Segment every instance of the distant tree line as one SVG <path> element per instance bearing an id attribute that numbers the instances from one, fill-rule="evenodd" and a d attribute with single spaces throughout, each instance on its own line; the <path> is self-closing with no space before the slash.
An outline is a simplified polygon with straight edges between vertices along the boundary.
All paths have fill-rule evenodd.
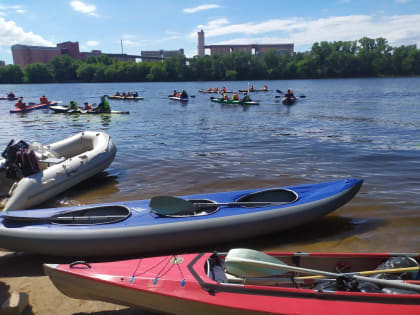
<path id="1" fill-rule="evenodd" d="M 338 78 L 361 77 L 407 76 L 420 76 L 420 50 L 414 45 L 395 47 L 390 46 L 385 38 L 372 39 L 365 37 L 357 41 L 318 42 L 313 44 L 311 51 L 296 54 L 292 56 L 285 54 L 278 56 L 274 50 L 268 51 L 261 57 L 242 52 L 238 52 L 226 55 L 216 55 L 201 57 L 197 56 L 190 58 L 180 55 L 163 61 L 149 62 L 122 62 L 105 55 L 94 57 L 89 57 L 84 61 L 72 59 L 68 56 L 54 57 L 48 64 L 38 63 L 27 65 L 23 69 L 15 65 L 10 65 L 0 68 L 0 83 L 22 83 L 79 82 L 133 82 L 156 81 L 195 81 L 230 80 L 287 79 Z"/>

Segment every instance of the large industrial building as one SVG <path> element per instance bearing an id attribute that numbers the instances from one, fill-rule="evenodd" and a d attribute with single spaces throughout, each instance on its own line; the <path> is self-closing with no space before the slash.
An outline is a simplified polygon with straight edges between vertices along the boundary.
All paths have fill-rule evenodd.
<path id="1" fill-rule="evenodd" d="M 166 50 L 152 51 L 142 51 L 140 55 L 116 54 L 104 53 L 100 50 L 93 50 L 90 52 L 80 52 L 78 42 L 71 42 L 69 41 L 57 44 L 57 47 L 32 46 L 16 44 L 11 47 L 14 64 L 24 67 L 25 65 L 39 62 L 42 63 L 48 63 L 53 57 L 67 55 L 74 59 L 86 60 L 87 57 L 92 56 L 106 55 L 112 58 L 115 58 L 121 61 L 136 61 L 136 59 L 141 59 L 144 61 L 151 61 L 162 60 L 166 58 L 172 57 L 178 54 L 184 54 L 184 50 L 182 49 L 171 51 Z"/>
<path id="2" fill-rule="evenodd" d="M 235 52 L 248 52 L 252 54 L 258 56 L 263 54 L 269 50 L 274 49 L 278 55 L 283 54 L 288 54 L 293 55 L 294 51 L 294 43 L 280 44 L 245 44 L 241 45 L 236 44 L 214 45 L 205 45 L 205 39 L 203 29 L 198 34 L 198 55 L 203 57 L 206 53 L 206 49 L 210 51 L 210 55 L 217 54 L 222 55 L 229 54 Z"/>
<path id="3" fill-rule="evenodd" d="M 166 50 L 148 51 L 141 51 L 141 57 L 143 62 L 145 62 L 156 61 L 157 59 L 164 60 L 164 59 L 173 57 L 177 55 L 184 55 L 184 49 L 180 48 L 182 49 L 176 50 Z"/>

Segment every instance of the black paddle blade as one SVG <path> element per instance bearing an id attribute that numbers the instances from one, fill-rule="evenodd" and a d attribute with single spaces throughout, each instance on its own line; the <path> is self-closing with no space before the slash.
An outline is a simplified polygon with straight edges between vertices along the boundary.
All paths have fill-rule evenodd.
<path id="1" fill-rule="evenodd" d="M 194 204 L 188 201 L 183 199 L 170 196 L 159 196 L 151 198 L 150 205 L 151 211 L 160 215 L 174 215 L 187 212 L 191 212 L 194 208 Z"/>
<path id="2" fill-rule="evenodd" d="M 276 92 L 279 93 L 283 93 L 281 90 L 277 89 Z"/>

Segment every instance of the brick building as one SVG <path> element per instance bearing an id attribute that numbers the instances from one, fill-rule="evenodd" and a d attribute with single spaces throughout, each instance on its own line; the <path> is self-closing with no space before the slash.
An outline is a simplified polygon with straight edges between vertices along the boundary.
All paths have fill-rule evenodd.
<path id="1" fill-rule="evenodd" d="M 293 55 L 294 51 L 294 43 L 280 44 L 240 44 L 212 45 L 205 45 L 204 32 L 202 29 L 198 34 L 198 56 L 205 56 L 205 51 L 207 48 L 210 52 L 210 55 L 215 54 L 223 55 L 228 54 L 235 52 L 248 52 L 252 54 L 258 56 L 263 54 L 269 50 L 274 49 L 278 56 L 285 53 Z"/>

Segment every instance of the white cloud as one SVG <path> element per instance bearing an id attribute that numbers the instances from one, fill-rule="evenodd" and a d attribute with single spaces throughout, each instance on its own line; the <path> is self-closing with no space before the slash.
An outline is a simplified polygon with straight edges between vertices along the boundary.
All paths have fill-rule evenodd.
<path id="1" fill-rule="evenodd" d="M 90 47 L 95 47 L 99 45 L 99 42 L 98 41 L 90 40 L 92 41 L 87 41 L 85 44 L 85 46 Z"/>
<path id="2" fill-rule="evenodd" d="M 218 19 L 211 21 L 206 26 L 200 25 L 188 36 L 192 39 L 198 38 L 196 32 L 202 28 L 205 32 L 206 38 L 234 35 L 239 35 L 235 38 L 221 41 L 216 43 L 234 44 L 257 43 L 294 43 L 297 45 L 307 45 L 321 41 L 357 40 L 365 36 L 372 38 L 383 37 L 387 39 L 391 45 L 414 44 L 420 44 L 420 14 L 412 14 L 414 15 L 394 16 L 384 16 L 378 17 L 366 15 L 355 15 L 323 18 L 315 20 L 310 20 L 301 18 L 277 19 L 270 20 L 258 23 L 252 22 L 240 24 L 230 24 L 227 19 Z"/>
<path id="3" fill-rule="evenodd" d="M 124 34 L 120 37 L 124 40 L 125 39 L 129 40 L 127 39 L 130 39 L 136 38 L 136 35 L 130 34 Z"/>
<path id="4" fill-rule="evenodd" d="M 186 8 L 182 11 L 185 13 L 194 13 L 205 10 L 214 9 L 220 8 L 220 5 L 214 4 L 203 4 L 205 5 L 200 5 L 196 7 L 192 8 Z"/>
<path id="5" fill-rule="evenodd" d="M 13 10 L 18 13 L 21 14 L 25 13 L 28 11 L 24 9 L 23 8 L 21 5 L 1 5 L 0 3 L 0 11 L 8 11 Z M 3 16 L 7 14 L 4 12 L 0 12 L 0 16 Z"/>
<path id="6" fill-rule="evenodd" d="M 17 9 L 16 12 L 20 14 L 23 14 L 27 12 L 26 10 L 22 9 Z"/>
<path id="7" fill-rule="evenodd" d="M 86 14 L 94 16 L 97 16 L 96 10 L 96 6 L 91 4 L 87 4 L 81 1 L 71 1 L 70 4 L 71 7 L 76 11 Z"/>
<path id="8" fill-rule="evenodd" d="M 31 32 L 25 32 L 22 27 L 18 26 L 14 21 L 6 21 L 4 18 L 0 17 L 0 45 L 2 45 L 10 47 L 11 45 L 18 44 L 36 45 L 49 46 L 56 46 L 51 41 L 45 40 L 42 36 L 35 34 Z"/>

